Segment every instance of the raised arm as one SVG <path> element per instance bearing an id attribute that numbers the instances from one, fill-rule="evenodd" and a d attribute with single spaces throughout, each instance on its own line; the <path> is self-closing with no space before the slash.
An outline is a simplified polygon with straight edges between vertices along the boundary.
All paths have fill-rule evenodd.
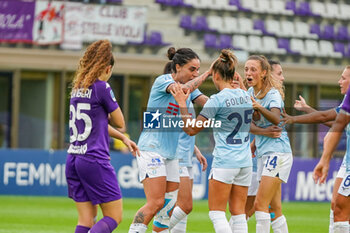
<path id="1" fill-rule="evenodd" d="M 180 84 L 182 89 L 184 92 L 188 92 L 188 90 L 190 94 L 192 92 L 196 89 L 211 75 L 211 71 L 209 70 L 208 70 L 201 75 L 191 80 L 184 84 Z M 174 82 L 167 87 L 167 92 L 171 93 L 172 90 L 174 90 L 175 84 Z"/>

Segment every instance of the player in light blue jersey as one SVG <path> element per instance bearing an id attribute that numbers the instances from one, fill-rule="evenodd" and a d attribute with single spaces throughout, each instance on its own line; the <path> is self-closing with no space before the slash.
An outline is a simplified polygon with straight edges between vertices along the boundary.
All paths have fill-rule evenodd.
<path id="1" fill-rule="evenodd" d="M 138 210 L 129 229 L 129 233 L 143 233 L 147 231 L 147 226 L 154 216 L 153 232 L 169 232 L 168 230 L 170 219 L 168 214 L 174 206 L 176 202 L 179 183 L 179 166 L 176 157 L 176 149 L 178 145 L 180 130 L 161 127 L 162 119 L 166 120 L 172 118 L 178 114 L 179 107 L 170 92 L 175 86 L 176 82 L 181 83 L 183 90 L 191 93 L 191 97 L 187 102 L 193 101 L 197 103 L 203 103 L 207 99 L 202 95 L 198 94 L 198 86 L 208 78 L 211 74 L 209 70 L 198 76 L 200 65 L 200 61 L 198 55 L 189 48 L 183 48 L 176 50 L 170 47 L 168 51 L 168 56 L 171 61 L 166 65 L 165 70 L 171 69 L 172 73 L 159 76 L 155 81 L 152 87 L 148 102 L 147 109 L 144 115 L 145 124 L 138 143 L 141 153 L 137 159 L 140 180 L 143 184 L 147 201 L 145 205 Z"/>
<path id="2" fill-rule="evenodd" d="M 347 143 L 347 151 L 350 151 L 350 131 L 348 123 L 350 122 L 350 89 L 348 89 L 347 94 L 344 101 L 339 114 L 338 115 L 335 122 L 332 126 L 328 134 L 324 139 L 324 150 L 321 158 L 319 162 L 314 169 L 313 176 L 315 182 L 321 184 L 325 182 L 328 174 L 329 168 L 329 163 L 333 153 L 340 140 L 343 131 L 346 127 Z M 350 155 L 348 152 L 346 155 L 346 172 L 343 178 L 343 180 L 338 190 L 338 194 L 335 201 L 334 218 L 334 233 L 349 233 L 350 203 Z"/>
<path id="3" fill-rule="evenodd" d="M 338 107 L 327 110 L 321 111 L 317 111 L 306 104 L 305 100 L 300 96 L 300 100 L 296 100 L 295 107 L 300 110 L 307 112 L 308 114 L 301 115 L 297 116 L 291 116 L 284 114 L 284 118 L 282 119 L 285 123 L 292 124 L 296 123 L 303 124 L 309 124 L 322 123 L 330 127 L 331 127 L 333 122 L 336 118 L 346 97 L 346 93 L 350 84 L 350 66 L 346 66 L 338 82 L 340 89 L 341 94 L 345 95 L 343 101 Z M 329 229 L 329 233 L 333 233 L 334 213 L 335 201 L 338 195 L 338 190 L 345 174 L 345 160 L 346 154 L 350 153 L 349 151 L 346 151 L 343 161 L 339 169 L 338 173 L 334 182 L 331 204 L 330 217 Z"/>
<path id="4" fill-rule="evenodd" d="M 187 218 L 188 214 L 192 211 L 193 203 L 192 195 L 193 181 L 194 176 L 193 171 L 193 166 L 192 162 L 193 154 L 195 154 L 197 159 L 202 166 L 202 171 L 206 170 L 207 166 L 207 162 L 206 158 L 202 155 L 200 151 L 195 145 L 195 136 L 190 136 L 183 131 L 180 134 L 178 145 L 176 152 L 176 156 L 179 160 L 179 165 L 180 181 L 178 194 L 177 201 L 171 216 L 170 221 L 169 228 L 171 231 L 171 233 L 181 233 L 186 232 L 187 222 Z M 193 119 L 196 115 L 196 114 L 192 103 L 190 103 L 189 108 L 189 112 Z"/>
<path id="5" fill-rule="evenodd" d="M 213 153 L 214 157 L 209 177 L 209 191 L 208 196 L 209 212 L 209 216 L 213 223 L 215 232 L 219 233 L 236 232 L 248 232 L 248 229 L 245 214 L 245 204 L 247 196 L 248 187 L 251 181 L 251 168 L 252 164 L 251 157 L 249 137 L 249 131 L 251 122 L 252 110 L 252 103 L 247 92 L 238 88 L 233 88 L 231 84 L 235 75 L 235 67 L 237 63 L 237 59 L 230 50 L 222 50 L 221 54 L 212 67 L 213 82 L 219 92 L 211 97 L 204 106 L 194 125 L 185 125 L 184 130 L 188 135 L 194 135 L 203 129 L 205 124 L 211 121 L 220 122 L 219 125 L 213 128 L 215 147 Z M 172 93 L 179 104 L 182 118 L 185 122 L 190 120 L 186 104 L 186 99 L 190 93 L 184 93 L 179 85 Z M 232 229 L 227 220 L 225 214 L 226 207 L 229 200 L 234 206 L 229 207 L 232 212 Z"/>
<path id="6" fill-rule="evenodd" d="M 275 220 L 271 222 L 273 230 L 284 233 L 288 231 L 286 220 L 282 213 L 282 209 L 274 208 L 275 207 L 281 206 L 281 182 L 287 182 L 293 161 L 289 139 L 284 128 L 280 138 L 272 138 L 260 135 L 255 135 L 256 154 L 258 158 L 258 177 L 260 183 L 255 203 L 256 232 L 263 233 L 270 231 L 270 224 L 271 218 L 269 212 L 269 205 L 275 209 Z M 253 55 L 249 57 L 245 64 L 244 70 L 248 85 L 250 87 L 248 91 L 252 97 L 254 110 L 253 119 L 256 126 L 264 128 L 273 125 L 279 125 L 281 117 L 281 113 L 284 107 L 283 99 L 284 95 L 282 85 L 282 83 L 271 76 L 271 68 L 267 60 L 264 56 Z"/>
<path id="7" fill-rule="evenodd" d="M 265 128 L 257 127 L 253 122 L 251 126 L 251 131 L 252 135 L 251 140 L 252 141 L 251 146 L 253 156 L 252 160 L 253 162 L 253 166 L 252 181 L 249 187 L 248 191 L 248 195 L 246 205 L 246 211 L 247 219 L 251 217 L 255 213 L 254 204 L 259 185 L 259 182 L 257 176 L 257 156 L 254 155 L 256 149 L 254 139 L 254 135 L 261 135 L 273 138 L 279 138 L 282 132 L 282 128 L 275 125 L 272 125 Z M 270 60 L 269 59 L 269 63 L 271 67 L 271 73 L 272 77 L 279 81 L 283 84 L 284 80 L 283 71 L 281 65 L 278 61 Z M 277 206 L 273 206 L 270 210 L 271 220 L 274 220 L 275 218 L 274 208 Z M 281 208 L 280 206 L 276 208 Z"/>

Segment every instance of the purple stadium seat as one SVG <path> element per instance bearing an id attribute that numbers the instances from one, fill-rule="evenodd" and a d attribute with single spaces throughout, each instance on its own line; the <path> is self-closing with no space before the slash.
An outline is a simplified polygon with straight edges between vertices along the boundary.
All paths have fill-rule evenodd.
<path id="1" fill-rule="evenodd" d="M 325 25 L 323 30 L 322 37 L 323 39 L 330 40 L 334 39 L 335 35 L 334 31 L 334 27 L 331 25 Z"/>
<path id="2" fill-rule="evenodd" d="M 216 50 L 217 46 L 217 38 L 215 34 L 211 34 L 208 33 L 204 34 L 204 44 L 206 48 L 215 48 Z"/>
<path id="3" fill-rule="evenodd" d="M 207 16 L 203 16 L 199 15 L 201 16 L 197 16 L 193 26 L 193 30 L 200 31 L 212 31 L 214 30 L 210 30 L 208 24 L 206 17 Z"/>
<path id="4" fill-rule="evenodd" d="M 171 6 L 176 6 L 174 7 L 179 6 L 185 6 L 184 2 L 182 1 L 184 0 L 167 0 L 167 1 L 166 5 Z"/>
<path id="5" fill-rule="evenodd" d="M 275 35 L 273 34 L 268 32 L 265 27 L 265 23 L 264 20 L 259 19 L 255 19 L 257 20 L 254 20 L 253 27 L 255 30 L 260 30 L 264 35 L 273 36 Z"/>
<path id="6" fill-rule="evenodd" d="M 244 11 L 249 12 L 252 10 L 243 7 L 241 4 L 240 0 L 229 0 L 229 5 L 233 5 L 237 7 L 239 11 Z"/>
<path id="7" fill-rule="evenodd" d="M 319 38 L 321 38 L 321 32 L 320 25 L 318 24 L 314 24 L 310 25 L 310 33 L 312 33 L 318 35 Z"/>
<path id="8" fill-rule="evenodd" d="M 346 40 L 350 39 L 347 26 L 345 26 L 341 25 L 340 27 L 339 25 L 336 35 L 336 39 L 339 40 Z"/>
<path id="9" fill-rule="evenodd" d="M 338 42 L 336 42 L 332 45 L 334 46 L 334 50 L 335 52 L 339 52 L 343 54 L 344 57 L 346 53 L 346 52 L 344 43 Z"/>
<path id="10" fill-rule="evenodd" d="M 284 38 L 280 38 L 277 40 L 278 48 L 280 48 L 285 49 L 287 53 L 295 55 L 299 55 L 300 53 L 292 51 L 290 48 L 290 44 L 289 39 Z"/>
<path id="11" fill-rule="evenodd" d="M 229 48 L 233 48 L 232 43 L 232 36 L 228 35 L 220 35 L 219 40 L 219 46 L 217 46 L 221 49 Z"/>
<path id="12" fill-rule="evenodd" d="M 303 16 L 311 16 L 312 14 L 312 10 L 311 12 L 310 6 L 308 2 L 300 2 L 299 6 L 296 10 L 296 14 Z"/>
<path id="13" fill-rule="evenodd" d="M 162 4 L 166 4 L 167 0 L 155 0 L 155 3 Z"/>
<path id="14" fill-rule="evenodd" d="M 284 9 L 289 10 L 290 10 L 294 12 L 295 14 L 297 10 L 296 6 L 296 2 L 292 0 L 291 1 L 287 1 L 286 4 L 286 8 Z"/>
<path id="15" fill-rule="evenodd" d="M 148 45 L 155 46 L 165 46 L 170 44 L 168 43 L 164 43 L 162 40 L 162 36 L 161 32 L 156 31 L 152 31 L 150 35 L 148 36 L 146 44 L 147 43 Z"/>
<path id="16" fill-rule="evenodd" d="M 190 15 L 182 15 L 180 21 L 180 27 L 182 27 L 182 28 L 191 30 L 192 28 L 192 19 Z"/>

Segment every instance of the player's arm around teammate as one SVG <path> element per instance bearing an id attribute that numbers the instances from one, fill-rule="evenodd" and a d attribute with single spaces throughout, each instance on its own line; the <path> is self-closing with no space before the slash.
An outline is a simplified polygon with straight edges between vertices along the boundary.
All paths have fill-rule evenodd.
<path id="1" fill-rule="evenodd" d="M 228 50 L 223 50 L 221 54 L 212 67 L 213 83 L 218 90 L 218 94 L 212 95 L 195 121 L 202 123 L 210 119 L 214 119 L 220 121 L 222 125 L 220 129 L 214 128 L 215 147 L 213 152 L 214 158 L 212 168 L 209 177 L 209 194 L 208 198 L 209 210 L 209 214 L 214 226 L 215 232 L 219 233 L 230 232 L 247 232 L 247 226 L 244 207 L 245 205 L 248 187 L 251 179 L 251 162 L 248 136 L 250 125 L 252 109 L 252 104 L 249 96 L 246 91 L 232 87 L 232 83 L 235 73 L 235 68 L 237 61 L 232 52 Z M 172 92 L 180 107 L 182 119 L 186 122 L 188 113 L 185 103 L 188 93 L 183 93 L 181 87 L 177 86 Z M 229 200 L 236 205 L 231 208 L 233 213 L 233 223 L 231 228 L 226 218 L 225 213 L 226 207 Z M 193 126 L 184 127 L 184 131 L 190 135 L 194 135 L 203 129 L 202 124 L 196 124 Z"/>

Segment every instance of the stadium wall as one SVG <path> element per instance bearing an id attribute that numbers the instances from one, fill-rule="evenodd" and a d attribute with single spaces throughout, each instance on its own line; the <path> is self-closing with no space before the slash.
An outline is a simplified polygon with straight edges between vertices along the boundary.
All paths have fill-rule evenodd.
<path id="1" fill-rule="evenodd" d="M 52 196 L 67 196 L 67 187 L 65 175 L 65 169 L 66 151 L 61 150 L 57 151 L 49 150 L 0 150 L 0 182 L 0 195 L 29 195 Z M 329 172 L 329 176 L 326 183 L 322 185 L 317 185 L 313 182 L 312 175 L 312 171 L 318 160 L 316 159 L 306 159 L 294 158 L 294 162 L 288 184 L 282 184 L 282 197 L 284 201 L 331 201 L 332 189 L 337 170 L 341 164 L 341 160 L 336 159 L 331 161 Z M 119 183 L 124 197 L 145 198 L 144 194 L 142 184 L 138 182 L 138 173 L 136 159 L 129 154 L 125 154 L 117 152 L 111 152 L 111 162 L 114 167 L 117 174 Z M 208 185 L 207 178 L 212 160 L 212 156 L 206 156 L 208 161 L 209 167 L 205 172 L 201 172 L 201 167 L 198 161 L 194 160 L 194 176 L 193 197 L 196 199 L 207 199 L 208 195 L 207 189 Z"/>

